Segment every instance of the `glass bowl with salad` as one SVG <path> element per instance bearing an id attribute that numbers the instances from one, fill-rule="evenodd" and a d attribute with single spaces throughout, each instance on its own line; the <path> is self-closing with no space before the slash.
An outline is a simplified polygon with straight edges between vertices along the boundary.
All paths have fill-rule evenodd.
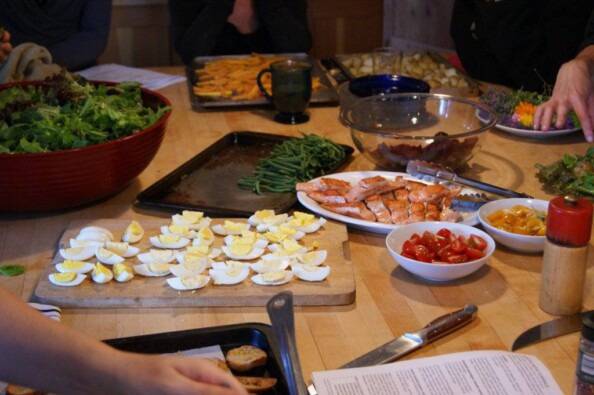
<path id="1" fill-rule="evenodd" d="M 465 168 L 468 162 L 478 150 L 484 133 L 495 124 L 496 116 L 488 107 L 476 102 L 463 98 L 440 94 L 424 93 L 400 93 L 379 95 L 359 98 L 347 109 L 341 109 L 341 122 L 350 128 L 353 141 L 359 150 L 369 159 L 381 169 L 394 170 L 403 170 L 411 159 L 437 163 L 457 171 Z M 476 111 L 482 111 L 484 124 L 476 116 Z"/>
<path id="2" fill-rule="evenodd" d="M 45 211 L 77 207 L 112 195 L 123 189 L 149 164 L 161 144 L 170 111 L 170 102 L 160 94 L 142 88 L 136 83 L 113 84 L 89 82 L 64 72 L 50 80 L 42 82 L 18 82 L 0 86 L 0 203 L 0 211 L 17 212 Z"/>

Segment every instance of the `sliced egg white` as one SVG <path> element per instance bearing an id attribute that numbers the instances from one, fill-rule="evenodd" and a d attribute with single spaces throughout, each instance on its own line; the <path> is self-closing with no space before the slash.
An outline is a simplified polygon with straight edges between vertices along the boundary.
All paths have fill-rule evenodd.
<path id="1" fill-rule="evenodd" d="M 301 240 L 305 235 L 305 233 L 290 226 L 283 224 L 284 225 L 270 227 L 268 232 L 264 233 L 264 236 L 270 241 L 278 243 L 283 241 L 286 239 Z"/>
<path id="2" fill-rule="evenodd" d="M 65 259 L 69 260 L 82 261 L 89 259 L 95 255 L 96 246 L 88 245 L 81 247 L 72 247 L 59 250 L 60 255 Z"/>
<path id="3" fill-rule="evenodd" d="M 102 233 L 106 235 L 109 239 L 110 240 L 114 240 L 114 237 L 111 231 L 103 227 L 95 226 L 88 226 L 83 228 L 79 231 L 79 235 L 81 235 L 87 233 Z"/>
<path id="4" fill-rule="evenodd" d="M 137 257 L 143 264 L 160 263 L 168 263 L 172 262 L 175 258 L 175 252 L 171 250 L 159 250 L 151 249 L 145 253 L 138 254 Z"/>
<path id="5" fill-rule="evenodd" d="M 248 268 L 247 266 L 242 268 L 238 267 L 235 268 L 231 267 L 223 270 L 217 269 L 209 269 L 209 275 L 213 280 L 214 284 L 219 285 L 231 285 L 238 284 L 244 281 L 248 276 L 250 272 L 249 266 Z"/>
<path id="6" fill-rule="evenodd" d="M 96 250 L 96 254 L 95 255 L 99 262 L 110 265 L 113 265 L 117 263 L 122 263 L 124 260 L 124 258 L 104 248 L 101 247 Z"/>
<path id="7" fill-rule="evenodd" d="M 301 280 L 314 282 L 315 281 L 322 281 L 327 278 L 331 270 L 329 266 L 322 266 L 306 264 L 299 264 L 297 265 L 293 265 L 292 268 L 293 273 Z"/>
<path id="8" fill-rule="evenodd" d="M 209 227 L 205 227 L 201 229 L 196 233 L 196 236 L 192 243 L 193 246 L 208 246 L 212 245 L 215 240 L 215 236 L 211 229 Z"/>
<path id="9" fill-rule="evenodd" d="M 111 281 L 114 277 L 112 271 L 105 266 L 100 263 L 96 263 L 91 274 L 92 280 L 96 283 L 103 284 Z"/>
<path id="10" fill-rule="evenodd" d="M 124 232 L 122 237 L 122 241 L 127 242 L 133 244 L 139 242 L 143 237 L 145 232 L 142 226 L 138 222 L 133 220 L 127 227 Z"/>
<path id="11" fill-rule="evenodd" d="M 170 269 L 172 265 L 165 263 L 151 263 L 145 264 L 135 265 L 133 268 L 136 273 L 143 276 L 148 277 L 159 277 L 166 276 L 170 274 Z"/>
<path id="12" fill-rule="evenodd" d="M 264 238 L 260 237 L 256 237 L 256 232 L 247 232 L 250 234 L 247 236 L 239 236 L 229 235 L 224 238 L 224 244 L 228 246 L 235 245 L 249 245 L 255 248 L 266 248 L 268 244 L 268 240 Z M 250 235 L 253 234 L 254 236 Z"/>
<path id="13" fill-rule="evenodd" d="M 53 273 L 48 276 L 49 281 L 53 284 L 59 286 L 63 286 L 70 287 L 79 285 L 83 282 L 86 277 L 86 275 L 78 273 L 68 272 L 70 273 Z"/>
<path id="14" fill-rule="evenodd" d="M 172 224 L 168 226 L 165 225 L 160 228 L 162 234 L 167 235 L 175 235 L 186 238 L 192 239 L 197 236 L 197 232 L 189 228 L 189 226 L 185 226 Z"/>
<path id="15" fill-rule="evenodd" d="M 303 246 L 296 241 L 292 239 L 285 239 L 282 243 L 274 244 L 267 247 L 272 251 L 274 256 L 296 257 L 301 254 L 307 253 L 307 248 Z"/>
<path id="16" fill-rule="evenodd" d="M 168 285 L 174 289 L 181 291 L 194 290 L 202 288 L 206 286 L 210 281 L 210 277 L 205 275 L 191 275 L 193 276 L 180 277 L 176 277 L 170 278 L 166 280 Z"/>
<path id="17" fill-rule="evenodd" d="M 129 258 L 137 255 L 141 250 L 137 247 L 131 246 L 126 242 L 105 242 L 104 248 L 120 256 L 125 258 Z"/>
<path id="18" fill-rule="evenodd" d="M 132 268 L 124 263 L 119 263 L 121 264 L 115 264 L 113 267 L 113 274 L 116 281 L 121 283 L 126 282 L 132 280 L 134 276 L 134 272 Z"/>
<path id="19" fill-rule="evenodd" d="M 187 226 L 194 230 L 198 230 L 209 226 L 212 218 L 204 217 L 204 213 L 197 211 L 193 211 L 185 210 L 180 214 L 176 214 L 172 216 L 172 222 L 174 225 Z"/>
<path id="20" fill-rule="evenodd" d="M 216 270 L 238 269 L 249 268 L 250 268 L 250 264 L 246 262 L 236 261 L 232 260 L 228 260 L 224 262 L 212 262 L 211 267 Z"/>
<path id="21" fill-rule="evenodd" d="M 221 250 L 216 248 L 211 249 L 205 246 L 196 247 L 189 247 L 184 251 L 175 253 L 175 256 L 179 263 L 183 263 L 186 259 L 187 256 L 190 259 L 206 258 L 213 259 L 217 258 L 221 254 Z"/>
<path id="22" fill-rule="evenodd" d="M 323 264 L 327 258 L 327 250 L 319 250 L 317 251 L 313 251 L 297 256 L 297 259 L 302 263 L 308 265 L 318 266 Z"/>
<path id="23" fill-rule="evenodd" d="M 323 218 L 317 218 L 313 215 L 297 211 L 295 211 L 285 224 L 305 233 L 313 233 L 319 230 L 327 221 Z"/>
<path id="24" fill-rule="evenodd" d="M 72 247 L 79 247 L 92 246 L 96 248 L 98 247 L 102 247 L 103 246 L 105 242 L 103 241 L 88 240 L 84 240 L 70 239 L 69 243 L 71 248 Z"/>
<path id="25" fill-rule="evenodd" d="M 283 270 L 285 271 L 276 271 L 263 273 L 255 275 L 251 277 L 252 282 L 258 285 L 281 285 L 290 282 L 293 277 L 293 271 Z"/>
<path id="26" fill-rule="evenodd" d="M 208 268 L 211 266 L 212 261 L 208 258 L 199 258 L 195 259 L 187 259 L 176 265 L 171 265 L 170 270 L 173 275 L 178 277 L 182 277 L 190 275 L 201 274 Z"/>
<path id="27" fill-rule="evenodd" d="M 251 260 L 256 259 L 263 255 L 266 249 L 252 246 L 248 245 L 233 245 L 229 246 L 222 246 L 222 250 L 225 255 L 229 258 L 236 260 Z"/>
<path id="28" fill-rule="evenodd" d="M 216 224 L 211 227 L 214 233 L 225 236 L 226 235 L 239 235 L 245 232 L 250 230 L 251 225 L 248 223 L 232 222 L 234 221 L 225 220 L 223 224 Z"/>
<path id="29" fill-rule="evenodd" d="M 265 260 L 262 259 L 255 263 L 251 264 L 251 269 L 258 273 L 262 273 L 274 271 L 283 271 L 287 269 L 291 264 L 293 260 L 286 258 L 279 258 L 275 259 Z"/>
<path id="30" fill-rule="evenodd" d="M 152 245 L 158 248 L 167 249 L 178 249 L 187 246 L 190 242 L 189 238 L 182 237 L 175 235 L 161 235 L 150 237 L 150 241 Z"/>
<path id="31" fill-rule="evenodd" d="M 61 273 L 78 273 L 82 274 L 87 273 L 93 270 L 94 265 L 88 262 L 78 261 L 66 260 L 62 262 L 57 264 L 56 265 L 56 270 Z"/>
<path id="32" fill-rule="evenodd" d="M 288 218 L 288 214 L 282 214 L 276 215 L 274 210 L 258 210 L 253 215 L 248 218 L 248 223 L 256 227 L 258 232 L 263 232 L 269 229 L 270 226 L 276 226 L 286 222 Z"/>

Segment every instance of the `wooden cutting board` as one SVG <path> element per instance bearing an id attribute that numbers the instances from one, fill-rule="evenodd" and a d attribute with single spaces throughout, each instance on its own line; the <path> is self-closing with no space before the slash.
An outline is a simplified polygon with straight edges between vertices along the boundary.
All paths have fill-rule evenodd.
<path id="1" fill-rule="evenodd" d="M 253 283 L 249 278 L 240 284 L 230 286 L 209 284 L 204 288 L 194 291 L 176 291 L 166 284 L 165 277 L 149 278 L 136 275 L 130 282 L 124 283 L 111 282 L 106 284 L 95 284 L 88 277 L 81 285 L 74 287 L 58 287 L 49 282 L 48 275 L 55 272 L 54 264 L 64 261 L 56 251 L 53 261 L 49 263 L 41 277 L 34 294 L 39 301 L 65 307 L 106 308 L 123 307 L 178 307 L 201 306 L 264 306 L 271 296 L 279 292 L 288 290 L 293 292 L 295 305 L 343 305 L 353 303 L 355 299 L 355 284 L 349 250 L 347 231 L 345 225 L 329 221 L 318 232 L 306 235 L 300 242 L 309 246 L 316 239 L 319 243 L 319 250 L 328 250 L 328 257 L 325 264 L 331 266 L 331 274 L 323 282 L 307 282 L 294 278 L 290 283 L 278 286 L 260 286 Z M 69 239 L 75 237 L 81 228 L 92 225 L 101 226 L 112 231 L 117 240 L 121 240 L 121 235 L 130 221 L 113 219 L 99 219 L 101 220 L 73 221 L 65 231 L 59 243 L 60 246 L 69 246 Z M 160 226 L 168 224 L 167 220 L 139 221 L 145 230 L 145 235 L 141 241 L 135 245 L 143 252 L 150 248 L 149 237 L 160 233 Z M 126 263 L 133 265 L 140 263 L 137 258 L 127 258 Z M 220 247 L 223 242 L 222 236 L 216 236 L 215 247 Z M 213 219 L 212 225 L 224 222 L 219 219 Z M 224 260 L 223 255 L 215 260 Z M 94 263 L 95 259 L 88 260 Z"/>

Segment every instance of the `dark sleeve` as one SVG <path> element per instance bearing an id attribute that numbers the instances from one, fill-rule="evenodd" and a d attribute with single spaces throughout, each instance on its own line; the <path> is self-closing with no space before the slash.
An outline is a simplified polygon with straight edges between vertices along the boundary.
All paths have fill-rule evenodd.
<path id="1" fill-rule="evenodd" d="M 88 0 L 82 13 L 78 32 L 67 39 L 48 48 L 52 54 L 54 62 L 63 66 L 70 70 L 76 70 L 93 65 L 104 50 L 108 40 L 111 18 L 112 0 Z"/>
<path id="2" fill-rule="evenodd" d="M 594 11 L 593 11 L 590 17 L 587 25 L 585 31 L 584 39 L 580 47 L 580 51 L 586 47 L 592 45 L 594 45 Z"/>
<path id="3" fill-rule="evenodd" d="M 192 59 L 197 56 L 205 56 L 210 54 L 217 42 L 217 38 L 225 27 L 228 17 L 232 11 L 235 0 L 169 0 L 169 6 L 174 47 L 185 63 L 191 63 Z"/>
<path id="4" fill-rule="evenodd" d="M 306 52 L 310 50 L 312 45 L 311 35 L 308 27 L 307 16 L 307 5 L 306 0 L 263 0 L 256 3 L 259 20 L 263 27 L 267 32 L 273 46 L 275 52 Z"/>
<path id="5" fill-rule="evenodd" d="M 535 7 L 532 0 L 503 0 L 498 2 L 477 2 L 480 24 L 477 23 L 477 31 L 480 40 L 486 44 L 502 69 L 515 86 L 531 90 L 543 90 L 543 80 L 552 85 L 555 81 L 558 70 L 563 63 L 575 57 L 583 36 L 583 29 L 590 14 L 583 15 L 583 10 L 587 8 L 589 0 L 572 2 L 571 6 L 564 2 L 550 1 L 544 6 Z"/>

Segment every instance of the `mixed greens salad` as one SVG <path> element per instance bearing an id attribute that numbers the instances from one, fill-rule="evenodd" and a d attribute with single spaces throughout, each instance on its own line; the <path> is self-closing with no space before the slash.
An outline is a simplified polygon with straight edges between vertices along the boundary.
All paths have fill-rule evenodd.
<path id="1" fill-rule="evenodd" d="M 501 89 L 490 89 L 480 97 L 481 101 L 495 111 L 498 117 L 498 124 L 519 129 L 534 130 L 534 115 L 537 106 L 547 101 L 550 97 L 550 89 L 546 90 L 545 93 L 541 93 L 526 91 L 521 89 L 508 92 Z M 571 112 L 565 124 L 561 129 L 571 129 L 579 127 L 579 121 L 575 113 Z M 550 128 L 552 130 L 557 130 L 553 122 Z"/>
<path id="2" fill-rule="evenodd" d="M 558 194 L 572 194 L 594 198 L 594 147 L 590 147 L 584 156 L 565 154 L 562 159 L 557 161 L 552 164 L 547 166 L 540 164 L 535 165 L 538 170 L 537 177 L 544 185 L 547 191 Z"/>
<path id="3" fill-rule="evenodd" d="M 0 153 L 33 153 L 64 150 L 83 147 L 116 139 L 135 133 L 155 123 L 169 108 L 164 106 L 154 110 L 144 105 L 139 84 L 135 83 L 123 83 L 113 86 L 95 85 L 71 74 L 64 72 L 49 80 L 42 86 L 17 86 L 0 91 Z"/>

